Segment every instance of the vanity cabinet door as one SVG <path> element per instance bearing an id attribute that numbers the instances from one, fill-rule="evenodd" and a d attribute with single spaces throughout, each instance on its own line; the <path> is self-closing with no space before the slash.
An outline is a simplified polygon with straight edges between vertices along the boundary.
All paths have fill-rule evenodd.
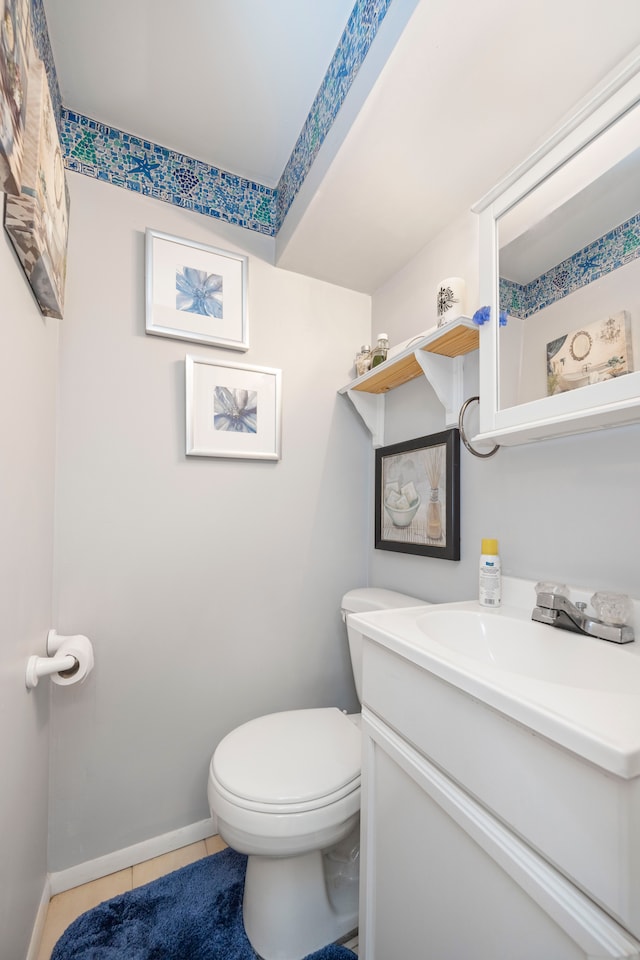
<path id="1" fill-rule="evenodd" d="M 368 960 L 386 960 L 401 956 L 407 960 L 529 960 L 574 960 L 591 957 L 640 957 L 640 946 L 574 887 L 444 775 L 366 709 L 363 713 L 362 885 L 360 927 L 361 954 Z"/>

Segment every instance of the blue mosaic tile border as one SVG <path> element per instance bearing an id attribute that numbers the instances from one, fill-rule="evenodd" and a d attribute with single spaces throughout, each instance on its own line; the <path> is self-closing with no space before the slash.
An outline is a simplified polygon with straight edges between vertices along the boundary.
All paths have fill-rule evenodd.
<path id="1" fill-rule="evenodd" d="M 31 0 L 33 37 L 38 54 L 45 64 L 67 169 L 265 234 L 275 236 L 306 177 L 393 0 L 357 0 L 302 130 L 276 189 L 250 181 L 135 136 L 107 126 L 63 107 L 42 0 Z"/>
<path id="2" fill-rule="evenodd" d="M 45 65 L 55 118 L 58 125 L 58 131 L 60 134 L 60 125 L 62 106 L 61 94 L 58 81 L 43 3 L 43 0 L 31 0 L 31 29 L 35 47 L 38 55 Z"/>
<path id="3" fill-rule="evenodd" d="M 61 140 L 67 168 L 102 181 L 261 233 L 274 236 L 276 231 L 276 193 L 274 189 L 245 179 L 63 108 L 61 115 Z"/>
<path id="4" fill-rule="evenodd" d="M 640 212 L 544 274 L 523 286 L 501 278 L 499 286 L 500 308 L 517 317 L 526 318 L 618 268 L 640 257 Z"/>
<path id="5" fill-rule="evenodd" d="M 526 310 L 526 287 L 501 277 L 499 279 L 499 302 L 501 311 L 505 311 L 511 316 L 525 319 L 527 315 Z"/>
<path id="6" fill-rule="evenodd" d="M 276 234 L 307 175 L 393 0 L 357 0 L 296 144 L 275 190 L 87 118 L 63 107 L 54 59 L 42 0 L 31 0 L 32 32 L 37 53 L 44 62 L 67 168 L 91 177 L 271 236 Z M 640 256 L 640 213 L 525 286 L 500 278 L 499 305 L 513 316 L 525 318 Z"/>
<path id="7" fill-rule="evenodd" d="M 291 205 L 303 183 L 343 103 L 388 10 L 392 0 L 357 0 L 325 76 L 277 187 L 278 214 L 277 225 L 279 230 Z"/>

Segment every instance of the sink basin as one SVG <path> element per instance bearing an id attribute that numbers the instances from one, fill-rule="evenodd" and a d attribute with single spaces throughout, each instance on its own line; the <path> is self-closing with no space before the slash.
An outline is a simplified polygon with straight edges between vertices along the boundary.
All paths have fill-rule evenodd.
<path id="1" fill-rule="evenodd" d="M 618 645 L 530 620 L 535 600 L 534 582 L 503 578 L 504 606 L 494 610 L 470 601 L 380 611 L 353 616 L 363 635 L 437 677 L 541 735 L 605 769 L 624 778 L 640 778 L 640 642 Z M 634 601 L 633 624 L 637 634 L 640 623 L 640 604 Z M 574 600 L 589 600 L 584 591 Z"/>
<path id="2" fill-rule="evenodd" d="M 637 695 L 640 691 L 640 660 L 635 656 L 625 656 L 626 651 L 615 649 L 605 642 L 544 625 L 501 611 L 484 612 L 477 610 L 449 609 L 445 611 L 434 609 L 423 614 L 417 621 L 417 627 L 440 646 L 444 655 L 451 654 L 471 659 L 481 665 L 548 683 L 613 693 Z"/>

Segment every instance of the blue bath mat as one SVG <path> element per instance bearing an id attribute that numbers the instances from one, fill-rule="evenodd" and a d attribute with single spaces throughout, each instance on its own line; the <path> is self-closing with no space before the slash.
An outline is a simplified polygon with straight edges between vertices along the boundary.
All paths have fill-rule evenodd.
<path id="1" fill-rule="evenodd" d="M 147 884 L 108 900 L 79 917 L 70 925 L 54 947 L 50 960 L 255 960 L 256 956 L 245 934 L 242 918 L 242 905 L 246 857 L 228 848 Z M 307 960 L 352 960 L 356 954 L 342 946 L 330 945 L 310 956 Z"/>

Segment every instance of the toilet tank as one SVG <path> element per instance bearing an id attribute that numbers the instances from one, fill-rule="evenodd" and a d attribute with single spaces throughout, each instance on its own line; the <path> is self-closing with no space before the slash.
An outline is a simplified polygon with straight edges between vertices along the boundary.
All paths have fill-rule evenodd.
<path id="1" fill-rule="evenodd" d="M 359 701 L 361 702 L 362 662 L 362 647 L 363 641 L 362 634 L 350 624 L 349 614 L 369 612 L 388 609 L 421 605 L 429 605 L 427 601 L 422 600 L 394 591 L 382 588 L 360 588 L 347 591 L 342 600 L 341 610 L 343 619 L 346 623 L 350 654 L 355 684 Z"/>

